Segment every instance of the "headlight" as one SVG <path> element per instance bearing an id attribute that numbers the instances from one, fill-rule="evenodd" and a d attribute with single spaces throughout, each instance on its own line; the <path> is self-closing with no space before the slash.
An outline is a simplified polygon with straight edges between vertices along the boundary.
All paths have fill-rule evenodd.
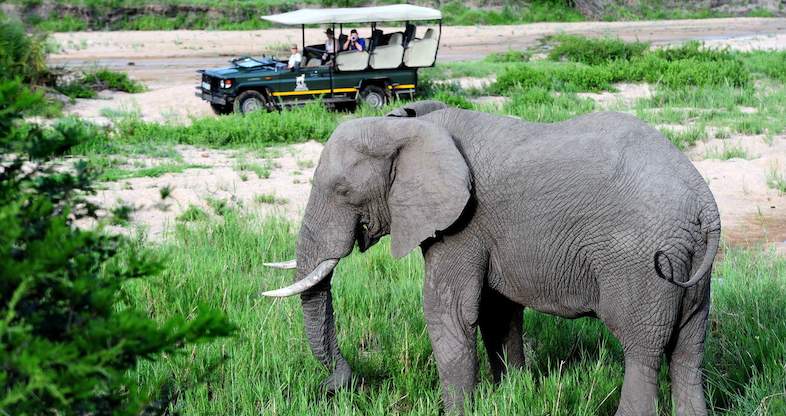
<path id="1" fill-rule="evenodd" d="M 232 87 L 233 83 L 234 82 L 230 79 L 226 79 L 228 80 L 221 80 L 220 83 L 220 87 L 223 88 L 227 89 Z"/>

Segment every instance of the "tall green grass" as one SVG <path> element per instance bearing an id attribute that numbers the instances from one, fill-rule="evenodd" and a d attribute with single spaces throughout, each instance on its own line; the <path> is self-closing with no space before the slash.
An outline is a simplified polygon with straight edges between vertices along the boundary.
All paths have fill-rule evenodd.
<path id="1" fill-rule="evenodd" d="M 177 228 L 173 240 L 153 250 L 168 257 L 168 269 L 156 282 L 130 287 L 132 298 L 159 320 L 178 313 L 188 314 L 196 304 L 208 304 L 226 311 L 232 321 L 239 325 L 239 336 L 192 349 L 192 354 L 138 367 L 137 376 L 140 384 L 169 377 L 177 381 L 172 390 L 178 392 L 205 363 L 224 358 L 207 384 L 179 397 L 172 410 L 188 414 L 222 414 L 245 415 L 272 414 L 301 415 L 341 414 L 374 415 L 393 414 L 434 415 L 439 411 L 439 382 L 421 309 L 422 259 L 417 251 L 401 260 L 392 259 L 386 239 L 364 254 L 356 253 L 341 261 L 332 282 L 340 346 L 356 374 L 356 389 L 328 397 L 320 391 L 320 382 L 329 374 L 310 353 L 303 330 L 298 298 L 276 300 L 258 297 L 257 292 L 290 283 L 292 274 L 263 268 L 262 262 L 293 258 L 296 226 L 279 218 L 256 218 L 228 211 L 220 222 L 200 222 Z M 715 414 L 748 415 L 757 411 L 775 416 L 786 404 L 783 395 L 786 379 L 786 259 L 758 250 L 727 249 L 716 267 L 705 367 L 708 401 Z M 590 319 L 567 320 L 527 310 L 525 317 L 528 368 L 512 372 L 500 386 L 493 386 L 481 346 L 481 380 L 474 402 L 468 404 L 468 414 L 486 415 L 507 414 L 613 415 L 619 395 L 623 372 L 621 347 L 599 321 Z M 672 414 L 666 389 L 660 389 L 660 415 Z M 661 383 L 667 383 L 666 371 L 661 371 Z"/>

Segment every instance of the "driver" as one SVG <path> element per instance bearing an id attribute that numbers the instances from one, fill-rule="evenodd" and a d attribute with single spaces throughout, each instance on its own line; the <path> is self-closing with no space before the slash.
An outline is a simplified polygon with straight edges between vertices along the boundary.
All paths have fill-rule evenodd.
<path id="1" fill-rule="evenodd" d="M 291 49 L 291 54 L 289 58 L 287 68 L 290 69 L 294 69 L 299 67 L 302 61 L 302 57 L 298 50 L 298 44 L 292 44 Z"/>

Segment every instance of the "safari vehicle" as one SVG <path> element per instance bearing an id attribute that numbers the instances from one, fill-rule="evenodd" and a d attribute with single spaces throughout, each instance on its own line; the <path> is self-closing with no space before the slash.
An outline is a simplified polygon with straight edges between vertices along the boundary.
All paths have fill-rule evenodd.
<path id="1" fill-rule="evenodd" d="M 247 57 L 233 59 L 229 68 L 201 70 L 202 78 L 195 94 L 208 102 L 217 114 L 246 113 L 259 109 L 273 110 L 319 100 L 329 105 L 347 104 L 364 102 L 371 107 L 383 107 L 389 100 L 400 97 L 413 97 L 417 93 L 419 68 L 434 66 L 441 35 L 441 12 L 430 8 L 408 5 L 391 5 L 376 7 L 320 9 L 303 9 L 291 12 L 262 17 L 271 22 L 287 25 L 301 25 L 302 59 L 300 66 L 287 69 L 287 61 L 268 57 L 257 58 Z M 364 38 L 366 47 L 362 50 L 341 50 L 347 38 L 345 25 L 354 25 L 360 23 L 370 23 L 370 37 Z M 336 53 L 326 54 L 326 37 L 322 38 L 322 44 L 306 45 L 306 25 L 327 25 L 334 34 L 333 49 Z M 385 23 L 403 25 L 403 30 L 391 30 L 387 25 L 383 28 L 376 25 Z M 430 21 L 427 27 L 418 27 L 415 22 L 419 22 Z M 365 28 L 357 27 L 362 33 Z"/>

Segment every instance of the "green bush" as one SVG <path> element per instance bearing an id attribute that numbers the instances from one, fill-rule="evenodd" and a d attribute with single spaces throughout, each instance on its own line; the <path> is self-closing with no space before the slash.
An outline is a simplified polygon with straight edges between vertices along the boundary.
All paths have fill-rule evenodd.
<path id="1" fill-rule="evenodd" d="M 0 13 L 0 81 L 18 78 L 26 83 L 35 84 L 48 80 L 49 74 L 46 64 L 46 51 L 45 36 L 39 34 L 29 35 L 20 22 L 11 19 Z"/>
<path id="2" fill-rule="evenodd" d="M 530 60 L 530 54 L 524 51 L 514 50 L 509 50 L 505 52 L 494 52 L 489 54 L 484 58 L 484 62 L 493 63 L 512 63 L 525 62 Z"/>
<path id="3" fill-rule="evenodd" d="M 134 93 L 141 92 L 145 90 L 144 86 L 140 83 L 129 78 L 126 73 L 113 71 L 106 69 L 100 69 L 100 70 L 84 73 L 83 82 L 90 85 L 95 89 L 99 90 L 104 89 Z"/>
<path id="4" fill-rule="evenodd" d="M 163 123 L 154 123 L 144 122 L 136 118 L 121 119 L 117 125 L 117 134 L 120 140 L 127 143 L 162 142 L 212 146 L 235 146 L 239 145 L 266 146 L 272 144 L 304 142 L 311 139 L 325 142 L 339 122 L 340 114 L 327 110 L 322 103 L 316 102 L 303 107 L 273 112 L 257 111 L 244 116 L 235 114 L 214 118 L 203 118 L 195 119 L 187 126 Z"/>
<path id="5" fill-rule="evenodd" d="M 511 67 L 505 70 L 491 87 L 492 91 L 499 94 L 505 94 L 514 89 L 538 87 L 550 89 L 550 90 L 571 92 L 608 90 L 612 88 L 611 83 L 615 81 L 612 71 L 603 66 L 588 66 L 580 64 L 560 65 L 546 65 L 524 64 Z"/>
<path id="6" fill-rule="evenodd" d="M 541 122 L 554 122 L 563 121 L 582 114 L 594 111 L 594 104 L 592 100 L 580 98 L 574 94 L 566 93 L 556 94 L 542 87 L 534 87 L 526 89 L 513 90 L 510 99 L 503 107 L 503 113 L 516 116 L 526 121 Z"/>
<path id="7" fill-rule="evenodd" d="M 612 38 L 604 38 L 592 39 L 581 36 L 564 34 L 550 37 L 548 41 L 556 42 L 556 46 L 548 54 L 549 59 L 557 61 L 564 60 L 592 65 L 597 65 L 617 60 L 629 60 L 643 55 L 648 49 L 650 45 L 644 42 L 626 42 L 620 39 Z"/>
<path id="8" fill-rule="evenodd" d="M 101 69 L 89 72 L 84 72 L 75 79 L 68 83 L 56 86 L 56 89 L 63 94 L 71 98 L 93 98 L 97 95 L 97 91 L 108 90 L 120 91 L 132 93 L 137 93 L 145 90 L 144 86 L 140 83 L 129 78 L 127 74 L 106 69 Z"/>
<path id="9" fill-rule="evenodd" d="M 75 220 L 95 218 L 96 206 L 84 199 L 92 190 L 92 174 L 84 163 L 77 163 L 73 172 L 51 162 L 85 139 L 86 130 L 74 124 L 61 124 L 50 130 L 24 124 L 20 114 L 42 104 L 40 95 L 32 94 L 17 81 L 0 81 L 0 159 L 3 169 L 0 179 L 0 365 L 0 413 L 18 415 L 138 415 L 142 409 L 160 413 L 174 400 L 166 378 L 141 386 L 132 372 L 140 362 L 157 359 L 163 353 L 175 356 L 188 345 L 231 334 L 234 329 L 223 315 L 203 308 L 191 309 L 188 321 L 179 314 L 155 321 L 137 307 L 145 303 L 128 298 L 126 291 L 130 286 L 141 285 L 164 267 L 162 260 L 121 237 L 76 228 Z M 199 379 L 208 373 L 196 371 L 193 376 Z"/>

